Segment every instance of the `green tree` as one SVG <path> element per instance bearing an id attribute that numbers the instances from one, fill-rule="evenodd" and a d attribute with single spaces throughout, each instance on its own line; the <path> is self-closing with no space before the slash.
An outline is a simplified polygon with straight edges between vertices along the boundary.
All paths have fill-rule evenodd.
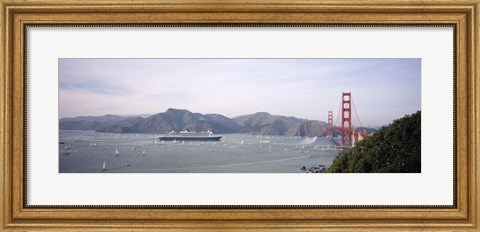
<path id="1" fill-rule="evenodd" d="M 421 111 L 415 113 L 396 120 L 390 125 L 379 130 L 369 138 L 359 142 L 353 147 L 351 151 L 342 153 L 337 156 L 327 171 L 331 173 L 417 173 L 421 172 Z"/>

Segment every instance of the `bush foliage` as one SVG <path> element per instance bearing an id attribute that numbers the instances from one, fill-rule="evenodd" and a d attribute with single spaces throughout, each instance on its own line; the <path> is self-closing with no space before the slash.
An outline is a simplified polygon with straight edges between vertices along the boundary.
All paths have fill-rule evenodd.
<path id="1" fill-rule="evenodd" d="M 336 173 L 417 173 L 421 172 L 421 111 L 415 113 L 396 120 L 388 126 L 382 128 L 369 138 L 359 142 L 353 147 L 351 151 L 339 154 L 328 169 L 327 172 Z"/>

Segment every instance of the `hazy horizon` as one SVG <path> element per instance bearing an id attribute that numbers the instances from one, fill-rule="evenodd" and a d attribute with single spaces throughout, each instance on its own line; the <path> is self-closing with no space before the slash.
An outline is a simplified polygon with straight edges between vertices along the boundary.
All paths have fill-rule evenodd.
<path id="1" fill-rule="evenodd" d="M 421 110 L 421 59 L 416 59 L 59 59 L 59 118 L 83 116 L 124 115 L 151 115 L 163 112 L 170 108 L 189 110 L 194 113 L 208 114 L 212 113 L 225 115 L 230 118 L 260 112 L 265 112 L 275 115 L 290 116 L 306 119 L 327 121 L 327 111 L 333 111 L 335 123 L 341 102 L 341 92 L 352 92 L 352 98 L 363 126 L 379 126 L 389 124 L 393 120 Z M 352 109 L 353 125 L 359 127 L 356 113 Z"/>

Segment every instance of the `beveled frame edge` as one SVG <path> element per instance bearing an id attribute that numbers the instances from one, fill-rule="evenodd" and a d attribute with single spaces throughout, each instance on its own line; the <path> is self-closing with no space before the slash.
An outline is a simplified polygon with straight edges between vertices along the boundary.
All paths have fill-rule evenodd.
<path id="1" fill-rule="evenodd" d="M 61 3 L 53 1 L 4 1 L 1 5 L 2 30 L 1 35 L 2 45 L 0 62 L 3 81 L 0 93 L 3 98 L 0 107 L 0 142 L 4 145 L 2 159 L 0 159 L 1 213 L 0 228 L 29 230 L 63 228 L 93 230 L 113 228 L 118 229 L 187 229 L 240 228 L 247 229 L 294 230 L 332 229 L 335 225 L 343 230 L 356 227 L 357 229 L 374 228 L 395 229 L 478 230 L 478 201 L 479 195 L 478 174 L 479 162 L 476 144 L 480 143 L 477 106 L 478 102 L 476 94 L 480 87 L 476 83 L 479 58 L 478 41 L 479 1 L 422 1 L 420 5 L 414 5 L 405 0 L 386 4 L 377 0 L 361 1 L 347 1 L 337 4 L 326 1 L 292 1 L 261 4 L 243 1 L 218 4 L 202 1 L 191 4 L 187 1 L 156 2 L 146 1 L 133 5 L 120 1 L 106 1 L 96 2 L 85 0 L 78 0 L 71 3 Z M 23 87 L 23 25 L 31 23 L 123 23 L 130 21 L 161 23 L 183 22 L 188 23 L 236 22 L 285 23 L 285 18 L 280 16 L 289 16 L 291 21 L 332 23 L 409 24 L 415 23 L 434 24 L 441 22 L 455 25 L 457 42 L 456 90 L 458 101 L 456 112 L 458 136 L 463 139 L 457 139 L 457 164 L 459 168 L 457 175 L 457 207 L 453 209 L 370 209 L 255 209 L 87 209 L 27 208 L 23 206 L 23 132 Z M 117 3 L 112 6 L 105 3 Z"/>
<path id="2" fill-rule="evenodd" d="M 32 205 L 27 203 L 28 199 L 27 195 L 28 191 L 28 178 L 27 171 L 28 167 L 27 158 L 27 146 L 24 144 L 23 169 L 23 184 L 24 190 L 22 203 L 24 208 L 33 209 L 45 209 L 52 208 L 65 209 L 69 208 L 96 209 L 102 208 L 117 209 L 218 209 L 317 209 L 348 209 L 371 208 L 379 209 L 382 208 L 420 209 L 456 208 L 457 204 L 456 192 L 456 150 L 455 145 L 453 148 L 453 166 L 454 170 L 453 175 L 453 205 Z M 244 28 L 253 27 L 273 28 L 284 27 L 326 27 L 363 28 L 367 27 L 376 28 L 380 27 L 385 28 L 391 27 L 396 28 L 433 28 L 437 27 L 452 28 L 453 42 L 456 41 L 456 24 L 437 24 L 433 25 L 423 24 L 374 25 L 370 24 L 353 25 L 349 24 L 251 24 L 221 23 L 201 24 L 195 23 L 181 24 L 171 23 L 169 24 L 71 24 L 22 24 L 24 28 L 23 32 L 24 38 L 23 48 L 24 54 L 23 53 L 24 88 L 28 85 L 27 81 L 28 77 L 28 58 L 28 28 L 105 28 L 109 27 L 114 28 L 150 27 L 184 27 L 188 28 L 201 27 L 240 27 Z M 28 100 L 24 100 L 24 141 L 28 141 L 28 137 L 26 128 L 28 111 L 27 113 Z M 455 70 L 456 58 L 456 48 L 454 42 L 452 46 L 453 54 L 453 70 Z M 453 134 L 454 145 L 456 144 L 456 131 L 454 127 Z M 453 103 L 455 109 L 456 95 L 454 90 Z M 454 125 L 456 120 L 455 110 L 453 114 Z M 24 99 L 27 99 L 28 91 L 25 91 Z M 454 78 L 455 79 L 456 71 L 453 71 Z M 454 80 L 453 87 L 455 88 L 456 84 Z"/>

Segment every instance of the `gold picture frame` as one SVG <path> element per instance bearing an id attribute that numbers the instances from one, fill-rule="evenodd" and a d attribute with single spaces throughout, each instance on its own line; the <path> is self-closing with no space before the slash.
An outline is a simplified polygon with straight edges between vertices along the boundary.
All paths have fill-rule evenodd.
<path id="1" fill-rule="evenodd" d="M 2 0 L 1 5 L 2 44 L 0 66 L 2 76 L 0 114 L 2 156 L 0 160 L 1 212 L 0 228 L 5 231 L 72 230 L 101 231 L 124 230 L 132 231 L 155 230 L 228 230 L 294 231 L 353 230 L 414 230 L 479 231 L 479 174 L 480 160 L 477 156 L 479 140 L 478 79 L 479 56 L 480 0 L 428 0 L 418 1 L 394 0 L 390 1 L 368 0 L 329 1 L 325 0 L 248 1 L 244 0 L 223 2 L 170 0 L 165 1 L 145 0 L 136 1 L 106 0 L 101 1 L 87 0 L 58 1 L 52 0 Z M 454 105 L 456 142 L 454 146 L 456 154 L 455 189 L 456 202 L 455 207 L 310 207 L 190 207 L 166 208 L 144 207 L 61 207 L 30 207 L 25 205 L 25 164 L 24 153 L 26 145 L 25 112 L 25 27 L 29 25 L 101 25 L 178 24 L 291 24 L 358 25 L 455 25 L 455 83 L 456 101 Z"/>

